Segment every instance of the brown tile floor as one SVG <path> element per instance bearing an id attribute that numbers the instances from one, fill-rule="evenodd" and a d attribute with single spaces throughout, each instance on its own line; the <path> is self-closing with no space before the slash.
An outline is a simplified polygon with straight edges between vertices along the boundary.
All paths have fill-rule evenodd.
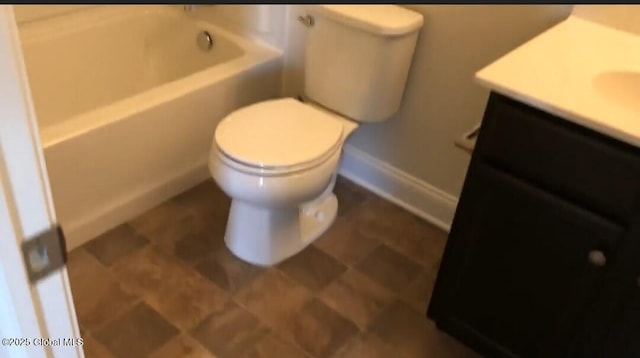
<path id="1" fill-rule="evenodd" d="M 335 190 L 340 202 L 339 216 L 332 228 L 303 252 L 275 267 L 266 269 L 253 266 L 236 259 L 224 246 L 223 238 L 227 212 L 230 202 L 212 181 L 208 181 L 164 203 L 78 248 L 70 254 L 69 271 L 79 324 L 86 342 L 85 351 L 88 358 L 99 357 L 259 357 L 282 358 L 309 357 L 351 357 L 355 358 L 394 357 L 473 357 L 477 355 L 437 329 L 424 315 L 446 238 L 444 233 L 396 206 L 372 194 L 343 178 L 339 178 Z"/>

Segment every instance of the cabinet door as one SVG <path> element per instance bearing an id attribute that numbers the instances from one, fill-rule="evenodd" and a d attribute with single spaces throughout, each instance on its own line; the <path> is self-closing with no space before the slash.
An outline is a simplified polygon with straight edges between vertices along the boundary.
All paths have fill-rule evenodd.
<path id="1" fill-rule="evenodd" d="M 556 195 L 573 202 L 579 206 L 615 221 L 627 224 L 634 214 L 640 194 L 640 149 L 634 147 L 560 118 L 496 94 L 491 94 L 480 135 L 483 140 L 474 156 L 479 155 L 481 161 L 503 169 Z"/>
<path id="2" fill-rule="evenodd" d="M 640 283 L 635 283 L 629 285 L 625 302 L 619 305 L 608 322 L 599 321 L 604 324 L 600 327 L 605 329 L 599 333 L 605 338 L 604 345 L 598 346 L 597 351 L 584 346 L 589 341 L 582 341 L 582 346 L 583 351 L 580 357 L 596 357 L 617 358 L 640 357 Z"/>
<path id="3" fill-rule="evenodd" d="M 445 252 L 429 310 L 429 316 L 435 319 L 438 325 L 481 351 L 492 356 L 545 357 L 566 355 L 573 330 L 582 323 L 582 310 L 587 304 L 603 273 L 606 258 L 622 229 L 606 220 L 549 194 L 498 170 L 475 161 L 469 171 Z"/>
<path id="4" fill-rule="evenodd" d="M 573 356 L 584 358 L 615 358 L 640 357 L 640 215 L 636 215 L 621 241 L 617 246 L 615 258 L 608 267 L 603 287 L 598 293 L 598 298 L 588 310 L 588 318 L 584 326 L 584 333 L 576 339 Z"/>

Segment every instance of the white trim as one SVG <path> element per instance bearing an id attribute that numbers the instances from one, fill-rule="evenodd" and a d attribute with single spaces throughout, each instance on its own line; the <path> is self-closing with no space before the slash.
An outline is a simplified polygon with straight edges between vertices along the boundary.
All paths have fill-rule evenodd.
<path id="1" fill-rule="evenodd" d="M 7 181 L 6 166 L 4 162 L 4 154 L 0 151 L 0 318 L 0 338 L 40 337 L 44 335 L 43 323 L 41 319 L 42 314 L 39 310 L 38 298 L 28 283 L 27 275 L 25 269 L 17 270 L 14 268 L 23 268 L 20 246 L 20 225 L 15 206 L 11 196 Z M 3 343 L 0 347 L 0 357 L 47 357 L 47 352 L 44 347 L 33 347 L 29 348 L 20 346 L 5 346 Z M 0 115 L 4 113 L 0 107 Z"/>
<path id="2" fill-rule="evenodd" d="M 18 32 L 12 6 L 0 4 L 0 94 L 0 201 L 0 276 L 0 305 L 4 305 L 3 314 L 0 320 L 0 332 L 3 338 L 80 338 L 67 273 L 65 268 L 32 285 L 28 281 L 20 244 L 24 239 L 48 229 L 55 223 L 55 215 L 34 111 L 24 65 Z M 84 357 L 82 348 L 64 346 L 46 347 L 32 345 L 28 347 L 12 347 L 0 346 L 0 352 L 3 357 Z"/>
<path id="3" fill-rule="evenodd" d="M 422 218 L 440 228 L 448 232 L 450 228 L 458 201 L 457 198 L 427 183 L 380 160 L 352 146 L 346 144 L 343 149 L 343 154 L 338 173 L 345 177 Z"/>

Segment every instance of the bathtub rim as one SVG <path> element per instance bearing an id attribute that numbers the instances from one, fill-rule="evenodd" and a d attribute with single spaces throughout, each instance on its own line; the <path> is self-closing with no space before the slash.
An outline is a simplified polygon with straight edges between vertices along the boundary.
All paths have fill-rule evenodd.
<path id="1" fill-rule="evenodd" d="M 45 126 L 38 125 L 42 144 L 45 149 L 113 122 L 123 120 L 157 105 L 174 99 L 207 86 L 235 76 L 256 66 L 283 56 L 283 52 L 266 44 L 251 36 L 243 36 L 219 26 L 192 16 L 191 20 L 198 26 L 226 39 L 239 47 L 244 52 L 233 59 L 204 69 L 172 81 L 166 82 L 139 93 L 91 110 L 72 116 L 57 123 Z M 79 16 L 90 13 L 92 17 L 101 18 L 100 23 L 106 23 L 113 18 L 123 16 L 123 12 L 142 12 L 142 15 L 153 13 L 165 14 L 173 17 L 180 16 L 180 12 L 169 5 L 104 5 L 98 8 L 80 10 L 66 16 Z M 44 26 L 34 22 L 25 24 L 33 29 L 26 29 L 25 36 L 28 42 L 42 39 L 38 37 L 29 38 L 31 30 L 35 33 L 40 30 L 34 28 Z M 61 21 L 57 17 L 41 21 Z M 47 34 L 42 36 L 51 36 Z"/>

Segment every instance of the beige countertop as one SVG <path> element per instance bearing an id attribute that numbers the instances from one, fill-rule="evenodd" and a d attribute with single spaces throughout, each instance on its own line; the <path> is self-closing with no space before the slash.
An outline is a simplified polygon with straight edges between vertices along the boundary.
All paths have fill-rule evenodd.
<path id="1" fill-rule="evenodd" d="M 505 55 L 476 73 L 476 80 L 490 89 L 571 121 L 636 146 L 640 146 L 640 36 L 632 33 L 619 30 L 571 15 L 565 20 Z"/>

